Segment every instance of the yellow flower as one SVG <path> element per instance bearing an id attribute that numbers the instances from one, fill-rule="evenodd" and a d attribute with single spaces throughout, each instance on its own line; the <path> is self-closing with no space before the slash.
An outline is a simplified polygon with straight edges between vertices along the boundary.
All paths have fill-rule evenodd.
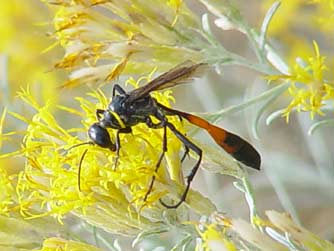
<path id="1" fill-rule="evenodd" d="M 55 65 L 58 68 L 64 68 L 72 71 L 68 81 L 62 87 L 74 86 L 85 83 L 96 83 L 103 84 L 118 77 L 121 72 L 130 73 L 140 73 L 147 72 L 153 67 L 158 65 L 164 70 L 188 59 L 197 62 L 203 60 L 200 51 L 202 47 L 198 45 L 200 35 L 196 31 L 199 27 L 199 22 L 196 17 L 181 0 L 118 1 L 116 4 L 112 1 L 70 1 L 60 0 L 55 2 L 59 7 L 54 19 L 55 35 L 60 44 L 65 48 L 65 54 L 62 60 Z"/>
<path id="2" fill-rule="evenodd" d="M 296 63 L 291 69 L 291 75 L 282 75 L 268 76 L 268 80 L 284 80 L 290 83 L 290 86 L 288 90 L 289 94 L 292 98 L 292 100 L 288 106 L 283 113 L 288 123 L 290 113 L 295 109 L 299 112 L 303 111 L 305 112 L 309 112 L 312 120 L 316 114 L 322 115 L 326 114 L 322 110 L 328 100 L 334 100 L 334 82 L 327 81 L 324 76 L 325 71 L 329 69 L 325 64 L 325 57 L 320 55 L 319 49 L 317 43 L 314 42 L 315 57 L 310 57 L 304 61 L 305 65 L 301 65 L 300 63 Z"/>
<path id="3" fill-rule="evenodd" d="M 216 224 L 215 223 L 211 223 L 211 224 L 204 225 L 200 225 L 197 229 L 198 232 L 201 238 L 201 242 L 197 245 L 196 250 L 213 251 L 236 251 L 238 250 L 235 244 L 226 236 L 226 232 Z"/>
<path id="4" fill-rule="evenodd" d="M 6 170 L 1 167 L 0 169 L 0 188 L 1 192 L 0 199 L 0 215 L 6 215 L 8 216 L 10 211 L 10 207 L 13 203 L 13 195 L 15 194 L 15 190 L 9 176 L 8 175 L 6 171 Z M 1 166 L 5 166 L 11 163 L 2 160 L 0 163 Z"/>

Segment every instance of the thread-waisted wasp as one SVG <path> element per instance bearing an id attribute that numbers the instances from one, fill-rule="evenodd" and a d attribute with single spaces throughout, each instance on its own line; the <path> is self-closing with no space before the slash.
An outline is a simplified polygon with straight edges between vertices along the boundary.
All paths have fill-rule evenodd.
<path id="1" fill-rule="evenodd" d="M 199 117 L 185 112 L 172 109 L 161 104 L 149 94 L 150 92 L 164 89 L 185 83 L 191 79 L 207 65 L 203 63 L 194 64 L 189 62 L 186 62 L 157 77 L 145 85 L 129 92 L 127 92 L 120 86 L 116 84 L 113 88 L 112 99 L 108 106 L 105 110 L 100 109 L 96 110 L 96 114 L 98 121 L 89 127 L 88 132 L 91 142 L 82 143 L 77 145 L 88 144 L 95 144 L 103 148 L 107 148 L 116 152 L 115 166 L 116 168 L 121 146 L 120 137 L 120 133 L 132 133 L 131 128 L 139 123 L 145 123 L 149 128 L 158 129 L 163 129 L 162 148 L 162 152 L 155 166 L 155 174 L 158 170 L 167 150 L 167 129 L 171 130 L 175 135 L 183 144 L 185 148 L 185 153 L 180 161 L 183 162 L 190 149 L 199 157 L 186 179 L 186 186 L 178 202 L 173 205 L 169 205 L 161 200 L 159 201 L 167 208 L 176 208 L 185 201 L 192 181 L 200 165 L 202 158 L 202 150 L 178 130 L 173 124 L 168 121 L 168 116 L 177 116 L 181 119 L 185 119 L 195 125 L 206 130 L 216 142 L 220 146 L 237 160 L 255 169 L 260 169 L 261 157 L 254 147 L 242 138 L 234 134 L 214 125 Z M 115 143 L 113 143 L 109 134 L 107 128 L 117 129 Z M 155 179 L 155 175 L 153 175 L 146 194 L 143 201 L 146 200 L 153 187 Z M 87 151 L 87 148 L 80 159 L 79 168 L 78 181 L 80 190 L 80 170 L 83 159 Z M 151 116 L 157 119 L 157 124 L 152 121 Z"/>

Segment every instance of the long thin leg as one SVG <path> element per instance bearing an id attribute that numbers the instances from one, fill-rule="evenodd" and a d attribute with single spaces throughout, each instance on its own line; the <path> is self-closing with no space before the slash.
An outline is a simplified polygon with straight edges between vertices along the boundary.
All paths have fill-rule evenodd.
<path id="1" fill-rule="evenodd" d="M 133 130 L 129 127 L 125 128 L 123 128 L 118 130 L 116 134 L 116 140 L 115 144 L 116 150 L 116 158 L 114 163 L 114 167 L 113 168 L 115 172 L 118 164 L 119 156 L 121 146 L 120 141 L 120 134 L 123 133 L 131 133 L 132 131 Z"/>
<path id="2" fill-rule="evenodd" d="M 189 147 L 188 147 L 185 145 L 184 144 L 185 149 L 185 153 L 184 151 L 183 155 L 181 159 L 181 163 L 183 163 L 183 162 L 188 155 L 189 153 Z M 183 122 L 183 120 L 182 116 L 178 115 L 177 115 L 179 119 L 180 122 Z"/>
<path id="3" fill-rule="evenodd" d="M 156 178 L 156 174 L 160 166 L 164 156 L 167 151 L 167 130 L 166 125 L 167 121 L 165 119 L 159 123 L 157 124 L 153 124 L 153 123 L 149 117 L 146 122 L 148 126 L 152 128 L 159 128 L 163 127 L 164 132 L 163 133 L 163 139 L 162 152 L 155 167 L 154 174 L 151 179 L 149 187 L 144 197 L 144 201 L 146 201 L 148 196 L 151 192 L 153 188 L 154 183 Z"/>
<path id="4" fill-rule="evenodd" d="M 118 130 L 116 134 L 116 140 L 115 144 L 116 148 L 116 157 L 114 163 L 113 169 L 115 172 L 118 164 L 120 149 L 121 145 L 120 144 L 120 138 L 119 133 L 120 135 L 120 130 Z"/>
<path id="5" fill-rule="evenodd" d="M 113 97 L 116 95 L 116 91 L 121 94 L 126 94 L 126 92 L 120 85 L 116 84 L 113 86 L 112 97 Z"/>
<path id="6" fill-rule="evenodd" d="M 184 147 L 185 147 L 185 151 L 181 159 L 181 163 L 183 163 L 183 162 L 189 153 L 189 146 L 188 148 L 185 144 Z"/>
<path id="7" fill-rule="evenodd" d="M 179 202 L 173 205 L 169 205 L 164 202 L 160 199 L 161 204 L 167 208 L 176 208 L 182 204 L 186 199 L 187 194 L 190 188 L 190 185 L 200 165 L 202 158 L 202 151 L 199 147 L 194 144 L 181 133 L 176 129 L 174 125 L 168 122 L 167 122 L 166 126 L 182 141 L 184 145 L 195 152 L 199 157 L 196 163 L 192 169 L 189 175 L 186 177 L 187 181 L 186 187 L 180 198 Z"/>
<path id="8" fill-rule="evenodd" d="M 161 128 L 164 126 L 164 120 L 163 120 L 158 123 L 154 124 L 150 117 L 147 117 L 146 119 L 146 123 L 148 126 L 148 127 L 156 129 Z M 188 147 L 185 145 L 184 144 L 185 150 L 185 151 L 181 159 L 181 163 L 183 163 L 184 159 L 185 159 L 189 152 L 189 147 Z M 181 116 L 180 119 L 182 119 Z"/>

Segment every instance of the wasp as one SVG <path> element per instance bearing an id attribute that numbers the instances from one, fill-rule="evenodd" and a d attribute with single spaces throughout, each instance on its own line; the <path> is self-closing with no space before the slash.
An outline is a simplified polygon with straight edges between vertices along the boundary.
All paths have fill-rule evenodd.
<path id="1" fill-rule="evenodd" d="M 100 109 L 96 110 L 96 116 L 98 121 L 90 126 L 88 130 L 88 135 L 91 140 L 88 144 L 94 144 L 99 146 L 116 152 L 115 167 L 119 158 L 119 154 L 121 146 L 120 137 L 120 133 L 132 133 L 132 127 L 140 123 L 144 123 L 150 128 L 159 129 L 163 129 L 162 146 L 162 150 L 155 167 L 155 174 L 158 170 L 167 150 L 167 130 L 173 132 L 178 139 L 182 142 L 186 150 L 181 163 L 190 150 L 194 152 L 198 157 L 196 162 L 190 172 L 186 177 L 185 188 L 176 204 L 167 204 L 161 200 L 159 201 L 167 208 L 176 208 L 182 204 L 186 199 L 191 183 L 195 176 L 199 168 L 202 158 L 202 150 L 176 128 L 173 124 L 168 121 L 168 116 L 177 116 L 207 131 L 218 145 L 237 160 L 250 167 L 259 170 L 261 163 L 261 158 L 259 153 L 250 143 L 238 136 L 220 127 L 214 125 L 202 118 L 192 114 L 167 107 L 161 104 L 149 94 L 153 91 L 161 90 L 179 85 L 188 82 L 192 79 L 208 65 L 204 63 L 197 63 L 197 64 L 186 62 L 168 71 L 157 77 L 145 85 L 127 93 L 118 83 L 113 86 L 112 99 L 108 106 L 105 110 Z M 115 142 L 112 141 L 107 128 L 117 129 Z M 153 175 L 144 199 L 144 202 L 152 189 L 155 179 Z M 83 158 L 87 151 L 86 149 L 80 160 L 79 166 L 81 166 Z M 151 117 L 156 118 L 158 122 L 153 122 Z"/>

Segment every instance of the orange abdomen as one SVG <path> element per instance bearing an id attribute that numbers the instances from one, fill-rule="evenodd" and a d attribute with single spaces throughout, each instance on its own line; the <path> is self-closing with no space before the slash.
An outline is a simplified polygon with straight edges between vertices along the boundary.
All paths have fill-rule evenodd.
<path id="1" fill-rule="evenodd" d="M 221 128 L 216 126 L 201 118 L 194 115 L 178 111 L 181 115 L 191 123 L 200 127 L 204 129 L 208 132 L 218 145 L 220 145 L 224 150 L 230 154 L 237 160 L 245 164 L 246 165 L 258 170 L 260 169 L 261 161 L 261 157 L 257 150 L 249 143 L 245 140 L 238 136 Z"/>

